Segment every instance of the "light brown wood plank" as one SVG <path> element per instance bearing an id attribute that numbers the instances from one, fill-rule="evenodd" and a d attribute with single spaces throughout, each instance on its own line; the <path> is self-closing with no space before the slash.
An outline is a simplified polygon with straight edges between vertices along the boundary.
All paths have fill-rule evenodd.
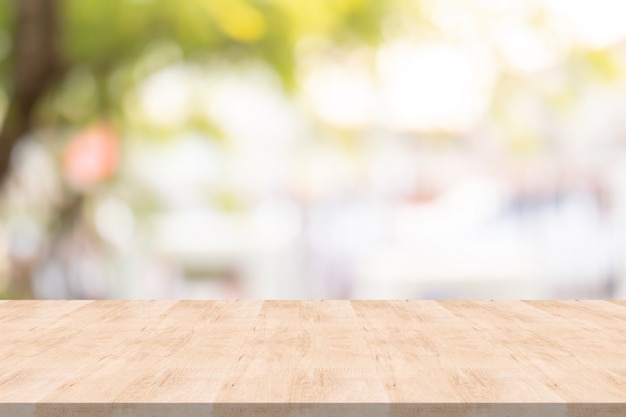
<path id="1" fill-rule="evenodd" d="M 465 417 L 484 416 L 626 416 L 626 304 L 615 301 L 429 301 L 8 301 L 0 303 L 0 415 L 20 416 L 86 415 L 91 416 L 174 416 L 275 416 L 317 415 Z"/>

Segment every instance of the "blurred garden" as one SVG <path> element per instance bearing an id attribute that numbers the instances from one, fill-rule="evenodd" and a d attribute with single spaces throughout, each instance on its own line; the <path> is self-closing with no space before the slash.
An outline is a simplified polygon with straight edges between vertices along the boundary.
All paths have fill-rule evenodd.
<path id="1" fill-rule="evenodd" d="M 178 0 L 4 0 L 0 6 L 0 298 L 87 299 L 231 299 L 390 298 L 557 299 L 626 297 L 626 24 L 626 3 L 618 0 L 578 1 L 554 0 Z"/>

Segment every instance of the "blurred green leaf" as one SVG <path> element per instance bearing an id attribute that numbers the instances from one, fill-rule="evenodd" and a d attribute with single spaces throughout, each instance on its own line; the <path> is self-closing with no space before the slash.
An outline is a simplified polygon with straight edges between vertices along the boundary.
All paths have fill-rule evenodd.
<path id="1" fill-rule="evenodd" d="M 593 75 L 600 79 L 600 80 L 609 82 L 617 80 L 623 73 L 623 72 L 613 52 L 609 50 L 589 50 L 583 52 L 583 58 L 586 62 L 591 70 Z"/>

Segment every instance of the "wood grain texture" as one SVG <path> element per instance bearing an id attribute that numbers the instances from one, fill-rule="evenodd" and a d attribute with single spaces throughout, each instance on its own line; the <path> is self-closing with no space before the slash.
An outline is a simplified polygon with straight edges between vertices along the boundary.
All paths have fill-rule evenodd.
<path id="1" fill-rule="evenodd" d="M 626 303 L 617 301 L 88 301 L 8 301 L 0 302 L 0 416 L 302 416 L 436 416 L 453 417 L 496 416 L 626 416 Z"/>

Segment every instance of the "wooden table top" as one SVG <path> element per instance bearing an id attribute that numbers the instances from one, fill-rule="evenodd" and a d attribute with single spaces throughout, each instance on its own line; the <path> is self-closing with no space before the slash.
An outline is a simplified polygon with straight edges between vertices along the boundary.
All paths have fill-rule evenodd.
<path id="1" fill-rule="evenodd" d="M 539 416 L 626 416 L 626 301 L 179 301 L 33 301 L 0 300 L 0 415 L 56 416 L 65 415 L 129 416 L 133 415 L 250 416 L 350 415 L 359 416 Z"/>

